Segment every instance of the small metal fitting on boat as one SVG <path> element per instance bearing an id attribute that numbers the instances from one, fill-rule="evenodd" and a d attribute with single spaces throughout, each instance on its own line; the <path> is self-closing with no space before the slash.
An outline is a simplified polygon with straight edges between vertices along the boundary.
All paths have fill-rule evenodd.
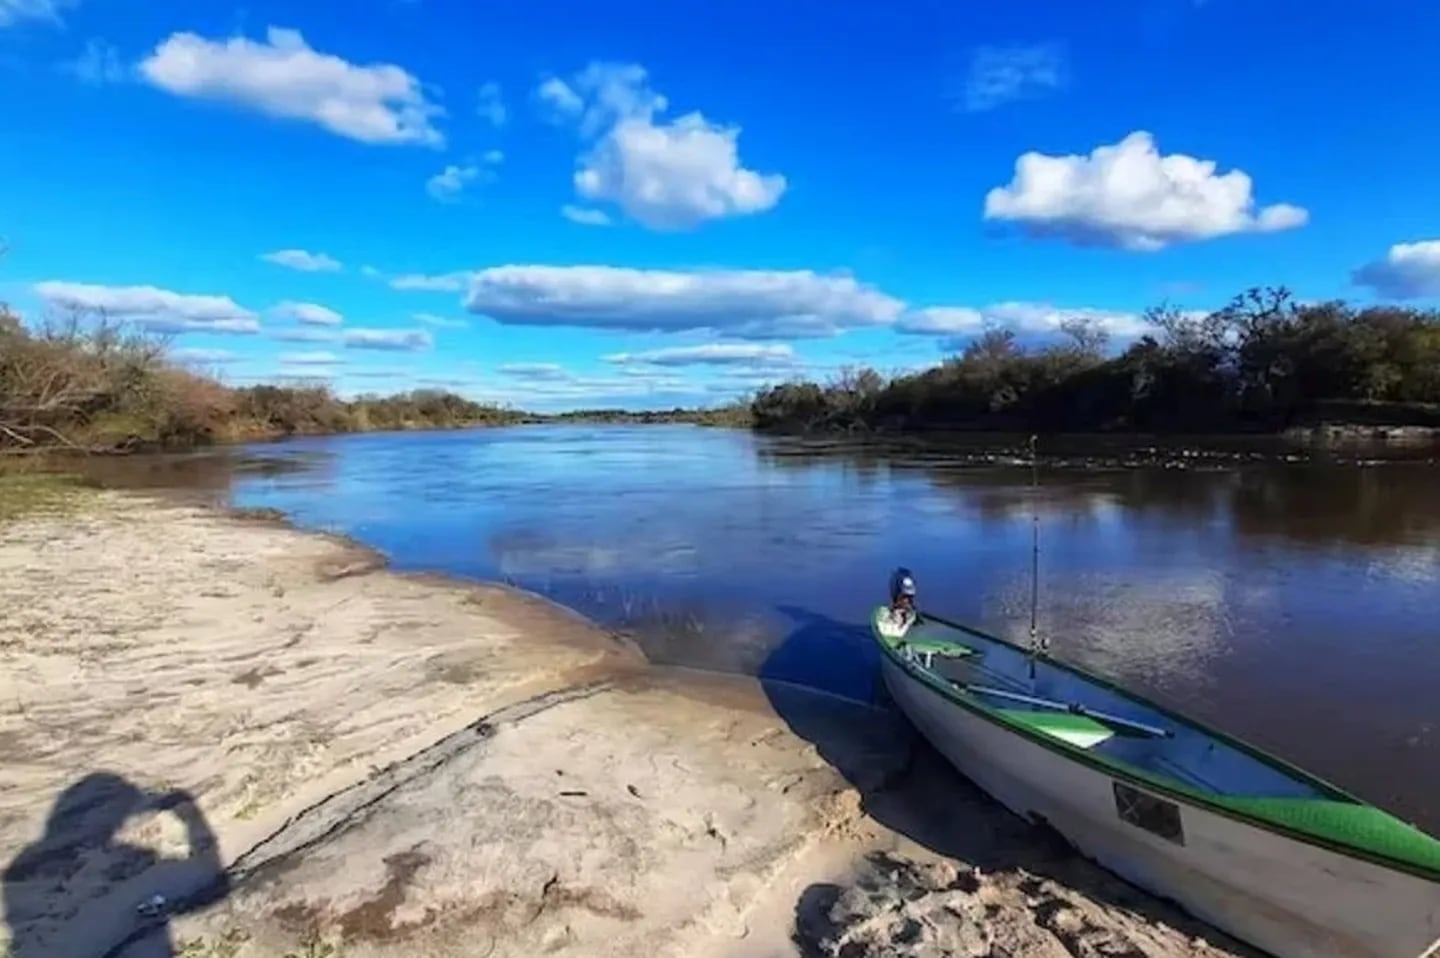
<path id="1" fill-rule="evenodd" d="M 155 894 L 136 906 L 137 912 L 144 917 L 153 917 L 162 914 L 167 908 L 169 903 L 166 897 L 160 894 Z"/>

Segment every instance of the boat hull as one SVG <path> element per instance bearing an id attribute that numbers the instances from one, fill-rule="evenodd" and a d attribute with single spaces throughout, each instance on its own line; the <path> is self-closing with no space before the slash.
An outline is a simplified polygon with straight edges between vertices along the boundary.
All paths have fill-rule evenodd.
<path id="1" fill-rule="evenodd" d="M 928 741 L 965 775 L 1019 816 L 1048 823 L 1085 855 L 1153 894 L 1174 901 L 1195 916 L 1282 958 L 1417 958 L 1431 953 L 1440 938 L 1440 884 L 1280 834 L 1184 801 L 1079 762 L 1018 734 L 952 701 L 887 655 L 882 664 L 884 681 L 892 696 Z"/>

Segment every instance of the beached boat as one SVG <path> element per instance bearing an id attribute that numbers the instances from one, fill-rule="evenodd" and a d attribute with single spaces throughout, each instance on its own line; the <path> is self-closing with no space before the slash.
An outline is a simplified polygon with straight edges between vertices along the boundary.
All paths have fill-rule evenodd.
<path id="1" fill-rule="evenodd" d="M 926 738 L 964 774 L 1017 814 L 1053 827 L 1081 853 L 1154 894 L 1174 901 L 1199 918 L 1282 958 L 1415 958 L 1440 953 L 1440 840 L 1254 747 L 1184 717 L 1047 655 L 933 616 L 897 617 L 881 606 L 872 622 L 888 691 Z"/>

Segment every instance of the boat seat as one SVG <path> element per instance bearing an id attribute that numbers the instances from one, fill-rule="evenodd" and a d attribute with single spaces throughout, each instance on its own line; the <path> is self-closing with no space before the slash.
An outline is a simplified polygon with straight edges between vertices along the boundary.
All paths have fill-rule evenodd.
<path id="1" fill-rule="evenodd" d="M 1086 749 L 1092 748 L 1112 738 L 1115 733 L 1111 728 L 1086 716 L 1063 712 L 1014 709 L 1000 709 L 998 713 L 1007 719 L 1075 746 Z"/>

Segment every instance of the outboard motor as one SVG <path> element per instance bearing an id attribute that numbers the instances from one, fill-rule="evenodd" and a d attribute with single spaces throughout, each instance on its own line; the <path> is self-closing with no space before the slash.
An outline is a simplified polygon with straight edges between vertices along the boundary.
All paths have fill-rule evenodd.
<path id="1" fill-rule="evenodd" d="M 909 597 L 913 603 L 917 594 L 916 584 L 913 574 L 906 567 L 899 567 L 893 572 L 890 583 L 890 601 L 892 606 L 896 605 L 902 597 Z"/>

